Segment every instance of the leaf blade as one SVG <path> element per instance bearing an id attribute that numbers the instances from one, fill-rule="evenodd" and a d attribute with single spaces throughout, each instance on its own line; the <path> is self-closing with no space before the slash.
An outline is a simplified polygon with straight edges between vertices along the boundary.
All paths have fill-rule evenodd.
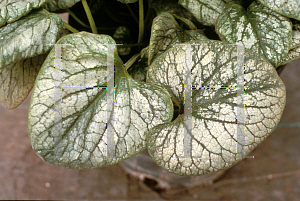
<path id="1" fill-rule="evenodd" d="M 173 122 L 158 125 L 152 128 L 148 134 L 147 148 L 150 155 L 156 163 L 167 171 L 175 174 L 188 176 L 205 174 L 227 169 L 242 159 L 236 157 L 237 140 L 236 108 L 238 101 L 236 87 L 230 88 L 228 86 L 236 86 L 237 68 L 236 46 L 216 41 L 210 40 L 206 41 L 196 41 L 191 50 L 192 85 L 202 87 L 198 89 L 192 89 L 192 117 L 191 152 L 195 159 L 190 156 L 184 157 L 184 114 L 180 114 Z M 245 67 L 244 74 L 245 83 L 244 90 L 245 130 L 245 155 L 247 155 L 273 131 L 279 123 L 286 102 L 286 91 L 285 86 L 273 67 L 262 58 L 246 49 L 244 63 Z M 184 83 L 186 51 L 186 46 L 177 46 L 167 50 L 154 61 L 148 70 L 147 79 L 151 83 L 161 86 L 169 93 L 173 101 L 180 103 L 179 107 L 183 108 L 185 87 Z M 216 86 L 226 86 L 229 88 L 216 88 Z"/>
<path id="2" fill-rule="evenodd" d="M 61 80 L 53 81 L 55 69 L 53 64 L 54 48 L 49 54 L 39 74 L 33 91 L 29 114 L 28 126 L 30 139 L 35 152 L 47 162 L 54 165 L 71 169 L 87 169 L 103 167 L 115 164 L 137 154 L 146 148 L 146 134 L 152 126 L 172 120 L 173 108 L 171 99 L 163 89 L 152 84 L 141 83 L 134 80 L 128 75 L 122 62 L 116 52 L 116 47 L 114 47 L 115 81 L 114 128 L 113 138 L 115 142 L 114 151 L 116 158 L 107 156 L 108 145 L 107 122 L 107 111 L 106 90 L 92 86 L 107 86 L 107 71 L 108 44 L 116 44 L 110 36 L 93 34 L 85 32 L 68 35 L 60 39 L 57 43 L 70 45 L 62 46 L 62 61 L 64 65 L 62 72 L 62 85 L 67 87 L 61 90 L 61 100 L 55 101 L 55 82 L 60 84 Z M 55 119 L 55 105 L 61 102 L 62 111 L 60 133 L 56 133 L 55 129 L 58 124 Z"/>
<path id="3" fill-rule="evenodd" d="M 12 0 L 6 0 L 8 1 L 4 1 L 0 2 L 0 27 L 4 25 L 6 23 L 10 23 L 15 21 L 29 13 L 30 11 L 34 9 L 39 8 L 47 2 L 47 0 L 28 0 L 24 1 Z"/>
<path id="4" fill-rule="evenodd" d="M 216 24 L 216 31 L 222 40 L 224 40 L 230 43 L 243 43 L 245 47 L 264 57 L 276 67 L 277 67 L 285 57 L 289 49 L 292 38 L 292 24 L 289 19 L 278 14 L 255 2 L 249 6 L 247 14 L 244 10 L 244 8 L 236 4 L 228 4 L 224 13 L 220 15 Z"/>
<path id="5" fill-rule="evenodd" d="M 60 17 L 43 9 L 40 9 L 35 11 L 21 19 L 6 26 L 0 28 L 0 38 L 2 39 L 0 42 L 0 50 L 2 53 L 0 56 L 0 69 L 6 66 L 16 62 L 20 60 L 36 56 L 48 52 L 53 46 L 59 37 L 60 37 L 63 26 L 63 22 Z"/>
<path id="6" fill-rule="evenodd" d="M 28 58 L 7 66 L 4 68 L 0 69 L 0 100 L 7 109 L 13 109 L 19 106 L 26 98 L 30 92 L 34 85 L 36 77 L 47 55 L 40 55 L 32 58 Z"/>

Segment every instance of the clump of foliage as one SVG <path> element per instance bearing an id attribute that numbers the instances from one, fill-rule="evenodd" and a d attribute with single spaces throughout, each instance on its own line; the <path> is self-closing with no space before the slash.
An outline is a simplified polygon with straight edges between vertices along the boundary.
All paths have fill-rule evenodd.
<path id="1" fill-rule="evenodd" d="M 34 150 L 42 159 L 51 164 L 69 169 L 87 169 L 103 167 L 119 163 L 147 149 L 150 155 L 157 164 L 169 172 L 179 175 L 201 175 L 227 169 L 235 164 L 248 154 L 274 130 L 279 122 L 284 109 L 286 98 L 285 86 L 275 69 L 300 57 L 300 5 L 288 1 L 268 0 L 210 0 L 93 0 L 89 1 L 69 0 L 28 0 L 24 1 L 9 0 L 0 2 L 0 100 L 8 110 L 15 108 L 23 102 L 33 88 L 28 120 L 28 134 Z M 64 23 L 57 13 L 68 12 L 72 17 L 69 24 Z M 179 116 L 174 116 L 174 106 L 179 107 Z"/>

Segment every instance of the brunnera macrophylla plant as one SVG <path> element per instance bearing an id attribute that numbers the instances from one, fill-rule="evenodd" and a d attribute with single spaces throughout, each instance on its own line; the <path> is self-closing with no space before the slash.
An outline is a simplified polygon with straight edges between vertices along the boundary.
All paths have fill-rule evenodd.
<path id="1" fill-rule="evenodd" d="M 79 31 L 63 21 L 55 12 L 67 11 L 73 16 L 77 15 L 69 9 L 80 1 L 62 0 L 29 0 L 23 1 L 9 0 L 0 2 L 0 100 L 6 108 L 13 109 L 22 103 L 33 88 L 28 117 L 28 134 L 34 150 L 44 161 L 57 166 L 72 169 L 84 169 L 99 168 L 119 163 L 147 149 L 150 155 L 157 164 L 169 172 L 179 175 L 201 175 L 227 169 L 243 159 L 238 154 L 247 155 L 267 137 L 276 127 L 279 122 L 285 106 L 286 98 L 285 85 L 276 72 L 276 68 L 300 57 L 300 6 L 298 1 L 259 0 L 253 1 L 229 0 L 148 0 L 118 0 L 120 4 L 126 4 L 129 12 L 138 23 L 138 44 L 120 45 L 126 38 L 130 38 L 130 32 L 127 26 L 119 26 L 113 35 L 99 34 L 93 18 L 94 9 L 112 3 L 104 0 L 93 0 L 88 3 L 82 0 L 92 32 Z M 144 3 L 148 3 L 148 9 L 156 10 L 156 16 L 151 22 L 150 38 L 144 39 Z M 213 27 L 220 40 L 214 39 L 204 31 L 209 27 Z M 131 47 L 145 43 L 146 47 L 136 54 L 132 55 Z M 139 20 L 130 8 L 129 4 L 139 4 Z M 180 114 L 173 121 L 174 105 L 179 106 Z M 121 59 L 121 55 L 132 56 L 126 63 Z M 242 131 L 242 141 L 237 132 L 237 127 Z M 242 122 L 236 119 L 242 113 Z"/>

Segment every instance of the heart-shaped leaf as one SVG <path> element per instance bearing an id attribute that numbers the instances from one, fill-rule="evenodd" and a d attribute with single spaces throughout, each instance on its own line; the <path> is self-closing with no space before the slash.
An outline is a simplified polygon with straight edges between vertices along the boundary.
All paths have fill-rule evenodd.
<path id="1" fill-rule="evenodd" d="M 47 55 L 46 53 L 45 55 L 41 55 L 34 57 L 25 59 L 9 65 L 5 67 L 0 69 L 0 102 L 2 102 L 7 109 L 13 109 L 17 107 L 25 100 L 29 93 L 32 89 L 37 75 Z"/>
<path id="2" fill-rule="evenodd" d="M 207 39 L 202 30 L 184 31 L 179 25 L 173 16 L 173 15 L 167 12 L 166 12 L 159 14 L 153 21 L 149 46 L 149 57 L 148 64 L 150 65 L 156 57 L 160 55 L 174 44 L 177 43 L 188 42 L 185 40 L 191 40 L 189 39 L 198 40 Z"/>
<path id="3" fill-rule="evenodd" d="M 3 1 L 3 0 L 0 3 L 0 27 L 4 25 L 5 23 L 9 23 L 13 22 L 17 20 L 23 16 L 27 15 L 30 11 L 34 9 L 39 8 L 44 5 L 47 1 L 48 0 L 21 0 L 23 1 L 17 0 L 7 0 Z"/>
<path id="4" fill-rule="evenodd" d="M 80 1 L 81 0 L 50 0 L 42 7 L 52 12 L 57 11 L 63 9 L 70 8 Z"/>
<path id="5" fill-rule="evenodd" d="M 188 10 L 194 15 L 197 20 L 205 25 L 213 25 L 215 24 L 218 17 L 223 12 L 225 4 L 222 0 L 179 0 L 179 2 L 177 2 Z"/>
<path id="6" fill-rule="evenodd" d="M 161 87 L 136 81 L 130 77 L 117 53 L 115 42 L 110 36 L 93 34 L 85 32 L 68 35 L 60 39 L 57 44 L 61 44 L 61 54 L 57 48 L 51 50 L 40 71 L 33 90 L 29 113 L 28 125 L 30 141 L 35 152 L 47 162 L 54 165 L 72 169 L 84 169 L 97 168 L 112 165 L 135 155 L 146 148 L 146 134 L 153 126 L 171 121 L 173 114 L 173 105 L 169 96 Z M 105 89 L 114 77 L 111 67 L 113 61 L 115 66 L 115 93 L 109 89 Z M 56 67 L 54 61 L 54 55 L 62 55 L 62 59 L 56 59 L 62 62 L 62 69 Z M 113 108 L 113 116 L 107 114 L 112 106 Z M 108 103 L 112 101 L 113 106 Z"/>
<path id="7" fill-rule="evenodd" d="M 222 40 L 224 40 L 230 43 L 243 43 L 247 49 L 249 49 L 265 58 L 276 67 L 284 60 L 289 50 L 292 38 L 292 24 L 289 19 L 274 12 L 260 4 L 253 2 L 248 8 L 247 13 L 242 6 L 235 4 L 227 4 L 224 13 L 219 16 L 216 25 L 216 31 Z"/>
<path id="8" fill-rule="evenodd" d="M 282 15 L 299 20 L 300 20 L 300 1 L 298 0 L 257 0 L 265 6 L 274 11 Z"/>
<path id="9" fill-rule="evenodd" d="M 30 14 L 17 21 L 0 28 L 0 69 L 12 64 L 23 59 L 30 58 L 50 51 L 53 45 L 58 40 L 61 35 L 61 31 L 63 27 L 63 21 L 57 14 L 51 13 L 44 9 L 40 9 L 31 12 Z"/>
<path id="10" fill-rule="evenodd" d="M 187 44 L 179 45 L 169 49 L 155 59 L 148 71 L 147 82 L 160 86 L 168 92 L 175 103 L 179 106 L 181 113 L 174 121 L 153 127 L 148 134 L 147 143 L 149 153 L 156 163 L 167 171 L 180 175 L 200 175 L 227 169 L 242 159 L 240 151 L 244 150 L 246 156 L 275 129 L 280 120 L 285 105 L 286 91 L 285 86 L 279 77 L 274 67 L 262 58 L 247 49 L 243 58 L 244 48 L 238 50 L 237 46 L 207 39 L 206 41 L 195 41 L 188 50 Z M 182 111 L 190 99 L 192 107 L 186 110 L 192 110 L 190 119 L 188 119 L 189 113 Z M 188 92 L 188 72 L 192 73 L 190 80 L 192 85 L 197 87 Z M 237 134 L 237 128 L 242 132 Z M 183 123 L 188 120 L 191 124 Z M 191 98 L 187 98 L 189 94 Z"/>

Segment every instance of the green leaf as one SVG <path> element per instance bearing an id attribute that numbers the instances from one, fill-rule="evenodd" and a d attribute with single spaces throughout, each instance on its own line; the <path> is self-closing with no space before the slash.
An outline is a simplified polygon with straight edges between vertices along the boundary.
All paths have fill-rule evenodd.
<path id="1" fill-rule="evenodd" d="M 44 9 L 40 9 L 31 12 L 30 14 L 17 21 L 0 28 L 0 69 L 1 69 L 18 61 L 28 58 L 34 57 L 47 52 L 50 50 L 61 35 L 61 31 L 63 27 L 63 22 L 61 18 L 57 15 L 49 12 Z"/>
<path id="2" fill-rule="evenodd" d="M 297 20 L 300 20 L 300 1 L 298 0 L 258 0 L 259 2 L 273 11 L 290 18 L 293 18 Z"/>
<path id="3" fill-rule="evenodd" d="M 146 77 L 148 69 L 148 59 L 146 58 L 141 58 L 137 63 L 128 70 L 129 75 L 134 79 L 140 82 L 146 82 Z"/>
<path id="4" fill-rule="evenodd" d="M 91 0 L 89 3 L 89 7 L 92 13 L 92 14 L 96 14 L 99 9 L 101 9 L 104 4 L 105 4 L 106 0 Z"/>
<path id="5" fill-rule="evenodd" d="M 184 31 L 179 25 L 175 19 L 172 14 L 165 12 L 160 14 L 155 18 L 154 18 L 151 30 L 151 34 L 149 46 L 149 58 L 148 62 L 149 66 L 152 63 L 154 59 L 165 51 L 172 46 L 177 43 L 187 42 L 186 40 L 192 39 L 199 40 L 207 38 L 202 30 Z"/>
<path id="6" fill-rule="evenodd" d="M 242 157 L 236 157 L 237 141 L 237 104 L 243 105 L 245 121 L 244 131 L 245 137 L 245 155 L 247 155 L 275 129 L 279 122 L 285 106 L 286 98 L 286 90 L 284 84 L 278 75 L 274 67 L 262 58 L 246 49 L 244 60 L 244 86 L 243 101 L 237 99 L 237 46 L 217 41 L 208 40 L 195 42 L 191 46 L 191 67 L 192 71 L 191 80 L 192 85 L 202 87 L 193 89 L 191 99 L 185 100 L 192 100 L 192 134 L 188 133 L 191 139 L 191 150 L 192 156 L 184 157 L 184 118 L 183 112 L 173 121 L 153 127 L 148 134 L 147 146 L 149 154 L 157 164 L 169 172 L 181 175 L 200 175 L 227 169 L 240 161 Z M 180 45 L 169 49 L 154 60 L 148 71 L 147 82 L 160 86 L 168 92 L 173 100 L 179 107 L 182 112 L 184 106 L 186 70 L 187 46 Z"/>
<path id="7" fill-rule="evenodd" d="M 81 1 L 79 0 L 49 0 L 43 7 L 48 10 L 52 12 L 57 11 L 63 9 L 70 8 L 76 4 L 77 3 Z"/>
<path id="8" fill-rule="evenodd" d="M 179 0 L 179 2 L 178 3 L 188 10 L 195 16 L 197 20 L 205 25 L 213 25 L 215 24 L 218 17 L 223 12 L 225 4 L 222 0 Z"/>
<path id="9" fill-rule="evenodd" d="M 193 21 L 190 21 L 190 20 L 179 16 L 175 14 L 173 14 L 174 17 L 179 20 L 185 23 L 190 29 L 195 30 L 198 28 L 191 22 Z"/>
<path id="10" fill-rule="evenodd" d="M 141 53 L 141 57 L 139 61 L 130 68 L 128 70 L 129 75 L 134 79 L 141 82 L 146 82 L 146 77 L 148 69 L 148 60 L 149 50 L 149 46 L 145 47 L 147 48 L 142 49 Z"/>
<path id="11" fill-rule="evenodd" d="M 134 3 L 138 1 L 139 0 L 117 0 L 120 2 L 124 4 Z"/>
<path id="12" fill-rule="evenodd" d="M 151 7 L 154 8 L 157 14 L 158 15 L 164 12 L 169 12 L 167 13 L 178 15 L 176 16 L 182 17 L 194 22 L 194 21 L 198 21 L 196 19 L 191 12 L 190 12 L 182 6 L 178 4 L 178 0 L 158 0 L 154 1 L 152 0 L 151 3 Z"/>
<path id="13" fill-rule="evenodd" d="M 0 27 L 4 25 L 6 24 L 4 23 L 9 23 L 13 22 L 17 20 L 23 16 L 27 15 L 31 10 L 39 8 L 44 5 L 47 1 L 48 0 L 21 0 L 23 1 L 17 0 L 6 0 L 0 2 Z"/>
<path id="14" fill-rule="evenodd" d="M 28 123 L 29 135 L 33 148 L 37 154 L 47 162 L 57 166 L 73 169 L 86 169 L 97 168 L 112 165 L 135 155 L 142 151 L 146 148 L 146 134 L 153 126 L 171 121 L 173 114 L 173 106 L 170 97 L 161 87 L 136 81 L 129 76 L 121 60 L 116 52 L 116 45 L 114 51 L 115 78 L 114 83 L 115 90 L 114 115 L 114 153 L 117 158 L 107 156 L 108 143 L 107 138 L 107 90 L 96 86 L 107 86 L 107 70 L 108 44 L 115 44 L 114 40 L 109 36 L 81 32 L 68 35 L 60 39 L 56 44 L 61 44 L 62 70 L 55 69 L 54 62 L 54 49 L 51 50 L 40 71 L 33 89 L 29 113 Z M 57 107 L 61 108 L 61 125 L 55 118 L 55 111 Z M 55 106 L 55 95 L 57 88 L 61 94 Z M 61 73 L 62 79 L 56 77 L 55 72 Z M 57 132 L 56 128 L 62 126 Z M 67 87 L 61 89 L 62 85 Z"/>
<path id="15" fill-rule="evenodd" d="M 47 55 L 48 54 L 43 54 L 45 55 L 40 55 L 35 57 L 24 59 L 15 63 L 9 65 L 1 69 L 0 70 L 0 102 L 2 102 L 7 109 L 13 109 L 19 106 L 26 98 L 33 87 L 37 75 Z"/>
<path id="16" fill-rule="evenodd" d="M 199 29 L 195 30 L 186 30 L 184 31 L 185 35 L 184 36 L 184 40 L 185 42 L 195 40 L 208 40 L 208 39 L 205 34 L 203 30 Z"/>
<path id="17" fill-rule="evenodd" d="M 233 3 L 237 4 L 242 5 L 242 0 L 223 0 L 227 3 Z"/>
<path id="18" fill-rule="evenodd" d="M 115 31 L 113 35 L 113 39 L 115 40 L 117 44 L 128 44 L 132 42 L 132 39 L 130 35 L 130 31 L 128 27 L 124 26 L 119 26 Z M 126 55 L 130 54 L 131 50 L 131 47 L 122 47 L 122 45 L 118 45 L 117 48 L 119 56 L 120 55 Z"/>
<path id="19" fill-rule="evenodd" d="M 242 6 L 235 4 L 228 4 L 223 14 L 220 15 L 216 24 L 216 31 L 222 40 L 224 40 L 230 43 L 243 43 L 245 47 L 264 57 L 277 68 L 284 59 L 289 51 L 292 38 L 292 24 L 290 20 L 272 11 L 260 4 L 253 2 L 248 8 L 247 13 Z"/>

